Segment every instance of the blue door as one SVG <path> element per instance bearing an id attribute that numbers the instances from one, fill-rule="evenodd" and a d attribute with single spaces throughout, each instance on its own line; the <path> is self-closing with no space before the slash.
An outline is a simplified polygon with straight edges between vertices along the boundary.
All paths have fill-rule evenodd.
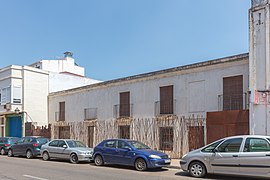
<path id="1" fill-rule="evenodd" d="M 20 116 L 16 116 L 14 117 L 10 117 L 9 120 L 10 124 L 9 122 L 9 136 L 12 137 L 17 137 L 21 138 L 22 136 L 22 118 Z"/>

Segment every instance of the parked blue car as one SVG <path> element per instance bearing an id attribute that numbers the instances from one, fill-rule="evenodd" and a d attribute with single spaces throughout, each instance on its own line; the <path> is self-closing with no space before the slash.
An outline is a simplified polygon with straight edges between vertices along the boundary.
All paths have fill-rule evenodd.
<path id="1" fill-rule="evenodd" d="M 171 162 L 171 160 L 167 154 L 157 151 L 152 150 L 147 146 L 140 142 L 132 140 L 120 139 L 109 139 L 103 141 L 94 148 L 94 154 L 93 154 L 95 165 L 100 166 L 106 163 L 109 164 L 118 164 L 122 165 L 133 166 L 139 171 L 143 171 L 149 168 L 159 168 L 168 166 Z"/>

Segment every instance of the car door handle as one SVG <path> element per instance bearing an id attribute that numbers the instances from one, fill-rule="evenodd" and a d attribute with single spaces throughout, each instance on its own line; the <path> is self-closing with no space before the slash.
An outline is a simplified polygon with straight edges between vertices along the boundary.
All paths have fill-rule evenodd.
<path id="1" fill-rule="evenodd" d="M 233 157 L 238 157 L 238 155 L 233 155 Z"/>

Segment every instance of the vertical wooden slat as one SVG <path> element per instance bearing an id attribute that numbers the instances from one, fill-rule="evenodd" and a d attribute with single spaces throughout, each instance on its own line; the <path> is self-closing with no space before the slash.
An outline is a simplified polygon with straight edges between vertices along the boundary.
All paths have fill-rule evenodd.
<path id="1" fill-rule="evenodd" d="M 94 126 L 88 126 L 88 147 L 93 148 L 94 144 Z"/>

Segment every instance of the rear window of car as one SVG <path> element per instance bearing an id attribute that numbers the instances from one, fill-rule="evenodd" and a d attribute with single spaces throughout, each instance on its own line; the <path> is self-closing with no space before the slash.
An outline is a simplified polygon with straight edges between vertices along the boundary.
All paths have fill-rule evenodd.
<path id="1" fill-rule="evenodd" d="M 7 141 L 14 143 L 18 141 L 19 140 L 21 139 L 19 138 L 11 138 Z"/>
<path id="2" fill-rule="evenodd" d="M 48 141 L 49 143 L 49 139 L 45 138 L 38 138 L 36 139 L 38 143 L 43 144 L 47 143 Z"/>

